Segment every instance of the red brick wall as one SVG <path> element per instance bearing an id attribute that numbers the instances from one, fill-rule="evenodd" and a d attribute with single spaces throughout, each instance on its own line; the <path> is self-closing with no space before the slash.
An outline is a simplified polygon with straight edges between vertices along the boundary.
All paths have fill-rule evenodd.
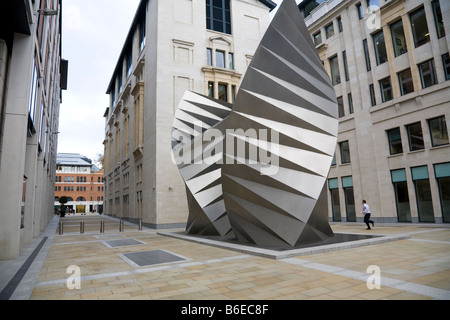
<path id="1" fill-rule="evenodd" d="M 80 197 L 84 197 L 86 201 L 102 201 L 104 184 L 103 183 L 103 171 L 96 171 L 93 173 L 56 173 L 55 194 L 55 198 L 64 196 L 71 197 L 75 201 Z M 73 191 L 64 191 L 64 187 L 68 187 L 73 188 Z M 65 177 L 67 177 L 68 182 L 64 182 Z M 77 182 L 77 177 L 78 180 L 83 182 Z M 61 182 L 60 182 L 59 178 L 61 176 Z M 84 177 L 87 180 L 84 182 Z M 78 186 L 79 191 L 76 190 Z M 73 177 L 73 181 L 71 180 Z"/>

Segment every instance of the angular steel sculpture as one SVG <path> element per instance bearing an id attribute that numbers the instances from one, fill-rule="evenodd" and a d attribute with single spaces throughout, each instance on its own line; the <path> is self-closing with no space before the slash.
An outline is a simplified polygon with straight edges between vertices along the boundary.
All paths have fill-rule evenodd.
<path id="1" fill-rule="evenodd" d="M 221 175 L 221 160 L 223 156 L 221 152 L 215 154 L 216 146 L 221 143 L 221 139 L 210 139 L 213 141 L 204 141 L 210 132 L 218 132 L 223 137 L 224 120 L 230 113 L 233 105 L 188 91 L 183 96 L 175 115 L 172 133 L 172 147 L 174 156 L 182 177 L 185 183 L 189 209 L 189 214 L 186 231 L 191 234 L 214 236 L 226 236 L 231 234 L 231 227 L 227 216 L 222 194 Z"/>
<path id="2" fill-rule="evenodd" d="M 179 166 L 181 174 L 187 186 L 189 208 L 188 233 L 216 235 L 234 235 L 241 242 L 247 242 L 261 246 L 278 247 L 293 247 L 304 244 L 323 241 L 333 236 L 328 220 L 328 210 L 326 194 L 326 180 L 335 150 L 337 139 L 338 119 L 337 103 L 333 86 L 317 54 L 306 26 L 294 0 L 284 0 L 259 45 L 245 75 L 233 106 L 191 93 L 186 93 L 176 114 L 172 138 L 175 155 L 180 145 L 189 146 L 188 150 L 197 150 L 197 157 L 192 155 L 192 160 L 202 159 L 201 164 L 188 163 Z M 213 164 L 205 158 L 220 143 L 224 153 L 217 152 L 208 158 L 224 156 Z M 222 133 L 226 139 L 204 140 L 211 130 Z M 189 100 L 199 109 L 187 112 L 185 107 Z M 193 121 L 201 119 L 204 123 L 195 131 Z M 220 114 L 213 112 L 213 105 L 221 110 Z M 215 116 L 205 116 L 205 110 Z"/>

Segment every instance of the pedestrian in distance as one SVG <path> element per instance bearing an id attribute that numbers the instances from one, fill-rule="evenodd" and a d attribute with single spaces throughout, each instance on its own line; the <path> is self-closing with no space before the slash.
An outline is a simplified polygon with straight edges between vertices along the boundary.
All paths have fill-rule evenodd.
<path id="1" fill-rule="evenodd" d="M 369 223 L 372 224 L 372 228 L 374 225 L 374 221 L 370 219 L 371 214 L 369 205 L 366 202 L 366 200 L 362 200 L 363 209 L 362 210 L 361 214 L 364 214 L 364 222 L 366 223 L 367 227 L 366 231 L 367 230 L 371 230 Z"/>

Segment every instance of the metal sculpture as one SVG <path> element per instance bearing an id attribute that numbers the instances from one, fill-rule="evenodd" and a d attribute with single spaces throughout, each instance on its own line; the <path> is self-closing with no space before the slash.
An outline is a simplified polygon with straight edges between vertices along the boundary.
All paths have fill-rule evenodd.
<path id="1" fill-rule="evenodd" d="M 186 232 L 190 234 L 213 236 L 228 236 L 231 232 L 231 227 L 227 216 L 222 194 L 221 175 L 221 166 L 222 152 L 215 153 L 216 146 L 221 143 L 221 137 L 223 137 L 224 119 L 230 114 L 232 105 L 227 103 L 194 93 L 190 91 L 186 91 L 178 105 L 172 129 L 172 145 L 174 160 L 177 164 L 181 175 L 185 183 L 189 210 Z M 218 132 L 220 136 L 212 141 L 204 141 L 209 133 Z"/>
<path id="2" fill-rule="evenodd" d="M 196 102 L 197 111 L 185 112 L 186 103 L 193 94 L 188 92 L 181 102 L 175 118 L 173 136 L 174 154 L 182 141 L 189 153 L 198 149 L 198 156 L 193 155 L 189 164 L 178 166 L 187 186 L 189 207 L 188 233 L 226 235 L 233 235 L 240 241 L 268 247 L 290 247 L 323 241 L 333 236 L 328 220 L 328 210 L 326 194 L 326 180 L 336 147 L 338 123 L 337 102 L 333 86 L 317 54 L 306 26 L 294 0 L 284 0 L 261 41 L 243 79 L 233 106 L 209 99 L 201 106 Z M 205 163 L 205 154 L 219 145 L 222 152 L 213 153 L 217 161 L 213 164 Z M 212 131 L 221 133 L 225 137 L 211 141 L 203 138 Z M 194 130 L 192 124 L 194 120 L 207 121 Z M 211 111 L 211 104 L 219 105 L 220 115 Z M 207 108 L 216 117 L 208 118 L 203 113 Z M 202 164 L 194 163 L 203 156 Z M 183 135 L 178 131 L 185 126 Z"/>

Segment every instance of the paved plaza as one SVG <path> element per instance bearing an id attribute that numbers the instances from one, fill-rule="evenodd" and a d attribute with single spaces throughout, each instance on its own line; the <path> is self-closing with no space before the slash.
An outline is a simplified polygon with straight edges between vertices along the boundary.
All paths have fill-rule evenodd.
<path id="1" fill-rule="evenodd" d="M 376 224 L 372 230 L 365 230 L 364 223 L 331 223 L 334 233 L 348 233 L 382 235 L 376 242 L 359 245 L 355 243 L 347 247 L 328 247 L 317 250 L 295 251 L 283 256 L 264 256 L 263 251 L 241 250 L 239 246 L 222 247 L 213 243 L 204 243 L 178 237 L 181 230 L 157 230 L 145 228 L 138 230 L 138 225 L 125 222 L 121 232 L 119 220 L 101 215 L 55 217 L 42 235 L 23 251 L 19 259 L 12 261 L 0 261 L 0 299 L 5 300 L 201 300 L 421 300 L 450 300 L 450 226 L 432 224 Z M 58 226 L 59 221 L 65 221 L 61 235 Z M 80 221 L 84 222 L 84 233 L 80 233 Z M 100 221 L 104 221 L 104 232 L 100 232 Z M 384 238 L 388 241 L 377 241 Z"/>

